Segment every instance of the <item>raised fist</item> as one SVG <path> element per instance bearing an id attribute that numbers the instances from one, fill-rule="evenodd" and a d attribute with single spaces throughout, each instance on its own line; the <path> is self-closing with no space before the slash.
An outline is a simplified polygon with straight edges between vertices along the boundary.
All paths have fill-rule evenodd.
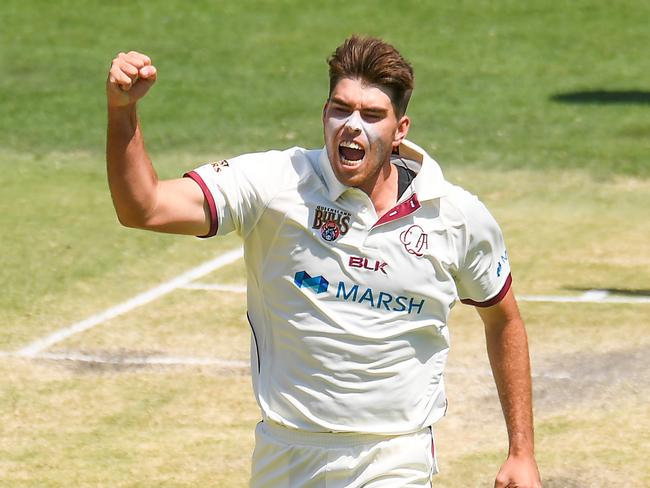
<path id="1" fill-rule="evenodd" d="M 149 57 L 141 53 L 134 51 L 126 53 L 121 52 L 113 59 L 109 73 L 107 83 L 107 97 L 109 107 L 121 107 L 134 104 L 146 94 L 156 80 L 157 72 Z"/>

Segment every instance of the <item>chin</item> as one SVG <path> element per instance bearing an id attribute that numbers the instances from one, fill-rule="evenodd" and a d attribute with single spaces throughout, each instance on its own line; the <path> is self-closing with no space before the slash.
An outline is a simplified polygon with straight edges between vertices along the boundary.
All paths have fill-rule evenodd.
<path id="1" fill-rule="evenodd" d="M 337 175 L 343 178 L 349 179 L 353 179 L 358 178 L 360 173 L 364 167 L 364 161 L 362 160 L 355 164 L 351 165 L 346 165 L 338 158 L 336 162 L 336 167 L 338 171 L 336 171 Z"/>

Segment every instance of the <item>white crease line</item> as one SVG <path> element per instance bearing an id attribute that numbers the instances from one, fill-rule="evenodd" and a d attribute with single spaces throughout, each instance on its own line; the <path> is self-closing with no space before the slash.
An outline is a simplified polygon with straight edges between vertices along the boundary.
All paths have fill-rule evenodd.
<path id="1" fill-rule="evenodd" d="M 519 300 L 526 301 L 549 302 L 582 303 L 650 303 L 650 297 L 622 296 L 613 296 L 611 292 L 607 290 L 598 289 L 586 290 L 582 295 L 576 296 L 532 295 L 518 297 Z"/>
<path id="2" fill-rule="evenodd" d="M 167 282 L 163 283 L 124 302 L 58 331 L 44 338 L 37 340 L 16 352 L 15 355 L 20 356 L 32 357 L 51 346 L 73 335 L 87 330 L 145 304 L 150 302 L 215 270 L 239 259 L 243 256 L 243 249 L 239 248 L 225 253 L 186 272 Z"/>
<path id="3" fill-rule="evenodd" d="M 492 377 L 493 375 L 490 369 L 462 367 L 447 366 L 444 373 L 453 374 L 461 374 L 465 376 L 486 376 Z M 573 377 L 567 372 L 540 372 L 532 371 L 530 376 L 534 379 L 538 379 L 541 378 L 559 380 L 569 380 Z"/>
<path id="4" fill-rule="evenodd" d="M 577 303 L 650 303 L 650 297 L 617 296 L 613 296 L 605 290 L 589 290 L 581 295 L 577 296 L 547 295 L 525 295 L 517 296 L 517 300 L 521 301 L 538 302 L 554 302 Z M 181 288 L 185 289 L 216 291 L 222 291 L 238 293 L 245 293 L 247 289 L 246 286 L 230 285 L 224 285 L 216 283 L 189 283 Z"/>
<path id="5" fill-rule="evenodd" d="M 593 289 L 591 290 L 587 290 L 579 297 L 584 300 L 590 300 L 601 301 L 607 298 L 610 294 L 607 290 Z"/>
<path id="6" fill-rule="evenodd" d="M 631 304 L 650 303 L 650 297 L 635 297 L 613 296 L 598 297 L 594 298 L 588 295 L 572 296 L 536 295 L 521 295 L 516 297 L 518 301 L 539 302 L 550 302 L 573 303 L 618 303 Z"/>
<path id="7" fill-rule="evenodd" d="M 247 286 L 229 285 L 214 284 L 196 283 L 190 283 L 183 286 L 182 289 L 202 290 L 219 291 L 223 291 L 237 293 L 246 293 L 247 289 Z"/>
<path id="8" fill-rule="evenodd" d="M 201 365 L 216 366 L 240 369 L 244 368 L 248 369 L 250 364 L 246 361 L 218 359 L 220 358 L 198 357 L 151 356 L 141 356 L 119 357 L 112 358 L 72 352 L 62 353 L 49 353 L 45 352 L 31 356 L 32 359 L 39 359 L 63 361 L 72 361 L 103 364 L 120 365 Z"/>

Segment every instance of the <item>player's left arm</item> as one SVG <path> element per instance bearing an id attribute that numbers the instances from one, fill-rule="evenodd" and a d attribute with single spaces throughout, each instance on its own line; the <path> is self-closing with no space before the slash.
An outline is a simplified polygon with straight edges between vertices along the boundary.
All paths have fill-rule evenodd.
<path id="1" fill-rule="evenodd" d="M 487 349 L 490 363 L 497 388 L 508 432 L 509 444 L 509 453 L 496 478 L 494 488 L 541 488 L 541 481 L 534 455 L 534 444 L 532 402 L 532 387 L 527 336 L 524 324 L 511 288 L 500 302 L 491 306 L 477 309 L 485 327 Z"/>

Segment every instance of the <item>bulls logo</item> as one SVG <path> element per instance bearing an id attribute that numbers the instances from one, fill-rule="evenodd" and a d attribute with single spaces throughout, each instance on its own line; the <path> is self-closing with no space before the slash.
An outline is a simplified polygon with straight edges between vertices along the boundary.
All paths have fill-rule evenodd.
<path id="1" fill-rule="evenodd" d="M 418 225 L 412 225 L 400 234 L 400 240 L 408 253 L 419 257 L 423 256 L 423 251 L 428 250 L 428 236 L 422 228 Z"/>
<path id="2" fill-rule="evenodd" d="M 316 229 L 320 230 L 321 236 L 325 241 L 332 242 L 348 232 L 350 225 L 351 213 L 340 210 L 321 206 L 317 206 L 314 213 L 314 218 L 312 224 L 312 229 Z"/>
<path id="3" fill-rule="evenodd" d="M 321 235 L 323 239 L 329 242 L 336 240 L 340 235 L 341 231 L 337 223 L 333 221 L 328 221 L 323 224 L 321 228 Z"/>

